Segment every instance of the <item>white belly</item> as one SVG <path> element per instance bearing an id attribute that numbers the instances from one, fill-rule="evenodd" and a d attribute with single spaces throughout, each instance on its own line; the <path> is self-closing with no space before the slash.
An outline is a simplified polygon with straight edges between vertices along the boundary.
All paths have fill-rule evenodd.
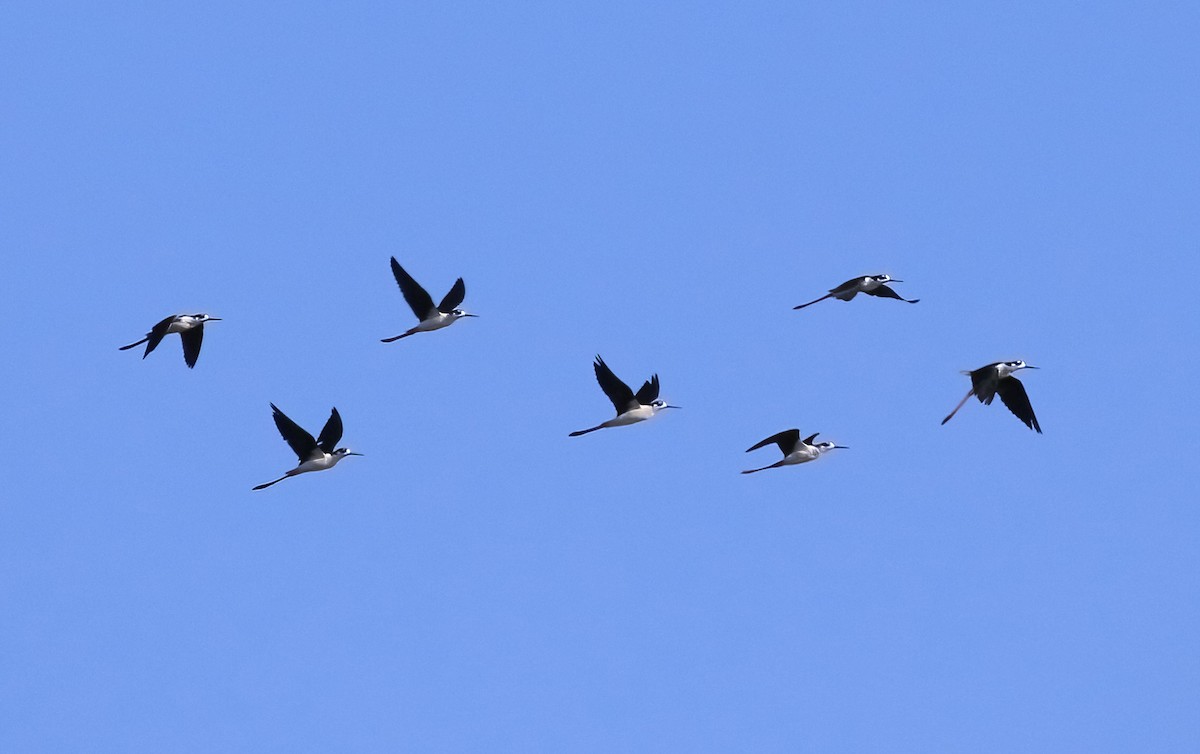
<path id="1" fill-rule="evenodd" d="M 321 457 L 308 460 L 298 466 L 294 471 L 296 474 L 329 469 L 336 465 L 340 458 L 324 452 Z"/>
<path id="2" fill-rule="evenodd" d="M 645 406 L 641 406 L 635 409 L 632 409 L 623 413 L 606 423 L 607 426 L 623 426 L 636 423 L 647 420 L 654 416 L 655 412 L 651 407 Z"/>
<path id="3" fill-rule="evenodd" d="M 441 313 L 420 322 L 416 328 L 419 331 L 431 331 L 444 328 L 448 326 L 454 322 L 456 318 L 452 315 Z"/>
<path id="4" fill-rule="evenodd" d="M 791 465 L 805 463 L 816 459 L 819 455 L 819 453 L 805 449 L 794 451 L 785 457 L 782 462 L 785 465 Z"/>

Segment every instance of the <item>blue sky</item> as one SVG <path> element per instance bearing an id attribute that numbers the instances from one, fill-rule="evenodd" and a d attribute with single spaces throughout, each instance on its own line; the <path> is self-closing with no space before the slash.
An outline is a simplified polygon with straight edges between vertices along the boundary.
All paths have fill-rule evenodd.
<path id="1" fill-rule="evenodd" d="M 8 435 L 0 522 L 1 750 L 125 751 L 402 750 L 441 751 L 1187 751 L 1200 736 L 1200 518 L 1193 480 L 1197 303 L 1200 14 L 1192 4 L 713 4 L 16 3 L 2 13 L 0 238 L 7 262 L 0 316 Z M 335 405 L 345 420 L 344 444 L 367 455 L 251 494 L 295 463 L 270 421 L 270 401 L 315 433 Z M 969 385 L 958 371 L 1016 357 L 1043 368 L 1022 376 L 1045 433 L 1036 436 L 997 405 L 970 404 L 946 427 L 937 424 Z M 633 385 L 658 372 L 666 399 L 684 407 L 643 425 L 566 438 L 612 414 L 590 371 L 596 353 Z M 414 324 L 387 269 L 392 254 L 438 298 L 462 275 L 474 320 L 388 345 L 377 342 Z M 168 313 L 214 313 L 197 369 L 186 370 L 174 335 L 147 359 L 116 351 Z M 737 472 L 775 459 L 745 447 L 791 426 L 849 446 L 813 464 L 745 477 Z M 904 280 L 896 289 L 920 305 L 862 298 L 791 311 L 847 278 L 882 271 Z"/>

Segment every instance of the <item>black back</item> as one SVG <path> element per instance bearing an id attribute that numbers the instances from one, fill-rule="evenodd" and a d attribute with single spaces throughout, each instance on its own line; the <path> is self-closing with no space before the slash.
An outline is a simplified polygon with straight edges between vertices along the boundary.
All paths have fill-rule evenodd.
<path id="1" fill-rule="evenodd" d="M 1000 362 L 996 362 L 970 372 L 973 392 L 980 402 L 989 405 L 994 398 L 999 380 L 996 368 Z"/>
<path id="2" fill-rule="evenodd" d="M 835 296 L 847 293 L 853 290 L 859 289 L 863 282 L 867 276 L 860 276 L 849 280 L 828 291 Z"/>
<path id="3" fill-rule="evenodd" d="M 421 320 L 427 319 L 435 310 L 431 296 L 400 266 L 395 257 L 391 257 L 391 268 L 396 281 L 401 290 L 403 296 L 415 315 Z"/>

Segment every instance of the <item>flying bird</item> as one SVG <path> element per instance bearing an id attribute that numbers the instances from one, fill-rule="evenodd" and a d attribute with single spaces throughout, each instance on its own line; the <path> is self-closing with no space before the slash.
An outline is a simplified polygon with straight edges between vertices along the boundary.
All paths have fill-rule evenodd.
<path id="1" fill-rule="evenodd" d="M 982 403 L 989 406 L 997 394 L 1008 409 L 1027 426 L 1040 434 L 1042 431 L 1035 415 L 1024 386 L 1013 374 L 1018 370 L 1030 368 L 1037 368 L 1019 360 L 994 363 L 971 371 L 961 372 L 971 378 L 972 386 L 964 398 L 942 421 L 943 425 L 951 419 L 973 394 Z"/>
<path id="2" fill-rule="evenodd" d="M 896 299 L 910 303 L 918 303 L 919 299 L 908 300 L 898 295 L 885 283 L 892 282 L 904 282 L 892 278 L 887 274 L 863 276 L 851 279 L 832 289 L 825 295 L 815 300 L 793 307 L 798 310 L 832 297 L 845 301 L 850 301 L 859 293 L 880 297 Z"/>
<path id="3" fill-rule="evenodd" d="M 333 408 L 330 416 L 317 439 L 290 419 L 272 403 L 273 418 L 282 437 L 296 454 L 300 462 L 298 466 L 273 481 L 255 486 L 252 490 L 261 490 L 288 478 L 299 474 L 330 469 L 347 456 L 362 456 L 346 448 L 336 448 L 343 432 L 342 421 L 337 409 Z"/>
<path id="4" fill-rule="evenodd" d="M 750 452 L 771 444 L 776 444 L 784 455 L 782 459 L 770 465 L 754 469 L 742 471 L 743 475 L 779 467 L 804 463 L 815 460 L 822 454 L 835 448 L 848 448 L 829 442 L 813 443 L 819 433 L 815 433 L 801 440 L 799 430 L 793 428 L 778 433 L 761 441 L 745 451 Z"/>
<path id="5" fill-rule="evenodd" d="M 643 384 L 636 394 L 612 372 L 599 355 L 595 357 L 594 369 L 597 381 L 614 406 L 617 416 L 591 428 L 569 433 L 571 437 L 583 435 L 604 428 L 628 425 L 650 419 L 661 410 L 680 407 L 667 404 L 658 397 L 660 389 L 659 379 L 657 374 Z"/>
<path id="6" fill-rule="evenodd" d="M 202 344 L 205 321 L 220 321 L 220 318 L 212 317 L 207 314 L 200 313 L 188 315 L 182 314 L 172 315 L 155 324 L 143 339 L 119 348 L 123 351 L 133 348 L 143 343 L 147 344 L 143 355 L 143 359 L 155 349 L 166 335 L 172 333 L 180 334 L 185 362 L 189 368 L 193 368 L 197 361 Z"/>
<path id="7" fill-rule="evenodd" d="M 465 297 L 465 285 L 462 277 L 458 278 L 450 290 L 436 307 L 427 291 L 410 276 L 397 261 L 395 257 L 391 257 L 391 269 L 405 300 L 420 321 L 417 325 L 399 335 L 380 340 L 387 343 L 421 332 L 427 332 L 447 327 L 463 317 L 477 317 L 458 308 Z"/>

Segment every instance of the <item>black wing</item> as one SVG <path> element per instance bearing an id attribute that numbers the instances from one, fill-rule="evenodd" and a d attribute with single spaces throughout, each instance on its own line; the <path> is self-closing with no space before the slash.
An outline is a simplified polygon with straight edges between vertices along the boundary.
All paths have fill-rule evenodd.
<path id="1" fill-rule="evenodd" d="M 1023 384 L 1015 378 L 1009 377 L 999 381 L 996 390 L 1005 406 L 1028 427 L 1042 433 Z"/>
<path id="2" fill-rule="evenodd" d="M 812 445 L 814 440 L 820 433 L 814 433 L 802 441 L 807 445 Z"/>
<path id="3" fill-rule="evenodd" d="M 392 271 L 406 301 L 416 316 L 422 320 L 427 319 L 434 310 L 434 306 L 430 296 L 399 264 L 393 256 L 391 262 Z"/>
<path id="4" fill-rule="evenodd" d="M 648 405 L 659 397 L 660 387 L 658 375 L 654 374 L 650 380 L 645 382 L 637 392 L 634 397 L 640 405 Z"/>
<path id="5" fill-rule="evenodd" d="M 327 453 L 332 453 L 336 448 L 343 434 L 343 428 L 342 421 L 336 407 L 332 409 L 330 417 L 321 431 L 317 443 L 320 448 Z"/>
<path id="6" fill-rule="evenodd" d="M 794 450 L 799 438 L 799 429 L 792 428 L 778 433 L 761 441 L 750 448 L 746 452 L 752 451 L 773 443 L 778 446 L 785 456 Z"/>
<path id="7" fill-rule="evenodd" d="M 865 291 L 868 295 L 895 299 L 911 303 L 917 303 L 920 299 L 909 300 L 902 297 L 889 287 L 881 284 L 874 289 Z"/>
<path id="8" fill-rule="evenodd" d="M 289 418 L 272 403 L 273 418 L 281 435 L 302 462 L 309 460 L 318 447 L 316 440 L 306 431 Z"/>
<path id="9" fill-rule="evenodd" d="M 203 324 L 199 324 L 191 329 L 180 333 L 185 361 L 189 368 L 193 368 L 197 361 L 201 348 L 203 337 Z"/>
<path id="10" fill-rule="evenodd" d="M 443 313 L 448 313 L 459 307 L 465 297 L 465 284 L 462 278 L 458 278 L 450 290 L 442 300 L 438 306 L 438 310 Z"/>
<path id="11" fill-rule="evenodd" d="M 852 292 L 857 292 L 861 291 L 861 287 L 865 279 L 865 276 L 860 276 L 847 281 L 834 288 L 829 290 L 829 293 L 835 296 L 841 296 Z"/>
<path id="12" fill-rule="evenodd" d="M 594 370 L 597 381 L 604 392 L 613 404 L 617 413 L 620 414 L 632 408 L 636 408 L 639 404 L 632 390 L 614 374 L 598 354 L 594 364 Z"/>
<path id="13" fill-rule="evenodd" d="M 169 327 L 176 320 L 176 315 L 172 315 L 155 324 L 151 330 L 147 335 L 148 341 L 143 357 L 144 358 L 158 346 L 161 341 L 168 333 Z"/>
<path id="14" fill-rule="evenodd" d="M 970 372 L 973 391 L 980 402 L 989 406 L 995 396 L 998 381 L 996 368 L 997 364 L 992 364 Z"/>

